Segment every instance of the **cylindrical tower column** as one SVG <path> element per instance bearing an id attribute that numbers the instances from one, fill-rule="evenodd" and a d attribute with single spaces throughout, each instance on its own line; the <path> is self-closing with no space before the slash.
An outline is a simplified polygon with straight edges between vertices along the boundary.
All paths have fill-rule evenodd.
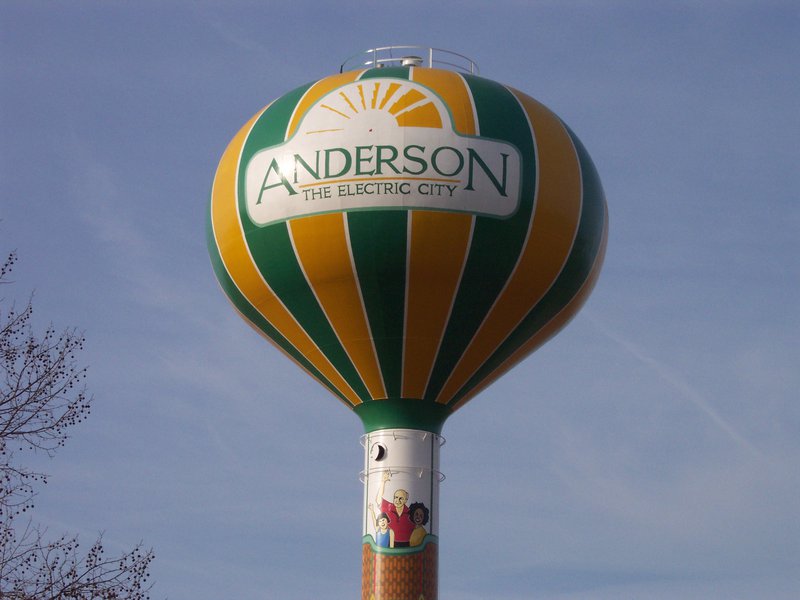
<path id="1" fill-rule="evenodd" d="M 364 511 L 362 531 L 362 600 L 435 600 L 438 595 L 438 560 L 439 484 L 444 478 L 439 470 L 439 450 L 444 441 L 442 437 L 430 432 L 412 429 L 382 429 L 367 434 L 361 438 L 365 449 L 365 468 L 361 475 L 364 485 Z"/>

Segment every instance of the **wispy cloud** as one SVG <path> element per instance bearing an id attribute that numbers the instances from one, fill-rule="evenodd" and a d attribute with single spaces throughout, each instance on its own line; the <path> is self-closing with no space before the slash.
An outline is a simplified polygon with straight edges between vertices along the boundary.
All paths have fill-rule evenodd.
<path id="1" fill-rule="evenodd" d="M 127 296 L 146 307 L 154 308 L 171 313 L 180 313 L 180 318 L 192 320 L 192 326 L 196 327 L 207 321 L 202 311 L 193 309 L 197 304 L 196 282 L 189 279 L 188 274 L 172 262 L 177 241 L 158 238 L 155 228 L 146 229 L 148 222 L 131 207 L 130 181 L 126 180 L 126 172 L 97 154 L 76 134 L 70 144 L 71 174 L 71 193 L 77 214 L 100 244 L 99 256 L 103 258 L 116 277 L 127 285 Z"/>
<path id="2" fill-rule="evenodd" d="M 254 53 L 259 56 L 269 56 L 273 54 L 272 48 L 247 33 L 245 29 L 231 24 L 232 22 L 220 17 L 220 15 L 214 13 L 210 6 L 204 6 L 198 3 L 192 5 L 197 15 L 227 43 L 234 47 L 249 53 Z"/>
<path id="3" fill-rule="evenodd" d="M 689 401 L 702 413 L 741 448 L 752 454 L 761 458 L 765 458 L 764 454 L 739 432 L 736 428 L 714 409 L 710 402 L 702 394 L 680 375 L 663 362 L 650 355 L 642 348 L 634 342 L 625 338 L 619 333 L 613 330 L 589 311 L 585 311 L 585 315 L 592 324 L 604 335 L 622 347 L 639 361 L 650 368 L 664 381 L 680 393 L 681 397 Z"/>

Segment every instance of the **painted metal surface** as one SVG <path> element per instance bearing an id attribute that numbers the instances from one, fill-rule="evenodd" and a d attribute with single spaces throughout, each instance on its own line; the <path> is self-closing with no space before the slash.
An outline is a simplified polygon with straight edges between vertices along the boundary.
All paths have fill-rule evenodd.
<path id="1" fill-rule="evenodd" d="M 344 72 L 296 89 L 271 103 L 244 126 L 223 154 L 212 188 L 207 238 L 215 273 L 238 313 L 361 418 L 367 431 L 405 427 L 439 433 L 446 417 L 561 329 L 580 308 L 598 277 L 606 245 L 607 211 L 599 177 L 581 142 L 550 110 L 521 92 L 478 76 L 422 67 L 390 67 Z"/>
<path id="2" fill-rule="evenodd" d="M 222 156 L 213 184 L 208 221 L 208 244 L 214 270 L 225 293 L 241 316 L 360 417 L 365 427 L 364 512 L 362 527 L 362 600 L 432 600 L 437 598 L 439 498 L 439 433 L 447 417 L 560 330 L 585 302 L 600 272 L 607 239 L 607 208 L 597 172 L 581 142 L 550 110 L 521 92 L 475 75 L 472 61 L 468 74 L 419 66 L 425 58 L 380 60 L 373 49 L 370 68 L 344 72 L 295 89 L 264 108 L 241 129 Z"/>
<path id="3" fill-rule="evenodd" d="M 365 467 L 361 475 L 364 486 L 364 514 L 362 532 L 362 598 L 369 600 L 417 600 L 421 597 L 429 600 L 437 598 L 439 503 L 439 483 L 444 479 L 439 470 L 439 450 L 444 441 L 440 436 L 426 431 L 403 429 L 373 431 L 362 438 L 365 454 Z"/>

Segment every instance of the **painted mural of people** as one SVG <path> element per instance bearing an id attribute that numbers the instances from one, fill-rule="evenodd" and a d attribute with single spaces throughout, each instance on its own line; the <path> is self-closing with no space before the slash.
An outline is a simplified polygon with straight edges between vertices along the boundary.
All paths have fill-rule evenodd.
<path id="1" fill-rule="evenodd" d="M 370 502 L 369 508 L 372 515 L 376 530 L 375 542 L 378 547 L 389 548 L 394 548 L 395 542 L 395 536 L 394 531 L 389 528 L 389 517 L 385 512 L 381 512 L 376 517 L 373 506 Z"/>
<path id="2" fill-rule="evenodd" d="M 429 517 L 429 510 L 422 502 L 417 503 L 412 503 L 409 507 L 410 518 L 414 526 L 409 542 L 411 546 L 419 546 L 427 535 L 427 531 L 424 526 L 428 523 Z"/>
<path id="3" fill-rule="evenodd" d="M 376 497 L 376 503 L 380 505 L 381 512 L 386 514 L 389 518 L 389 527 L 394 533 L 394 547 L 409 547 L 411 534 L 415 527 L 410 517 L 410 513 L 408 505 L 408 492 L 403 489 L 399 489 L 395 490 L 392 501 L 384 499 L 385 484 L 391 479 L 391 472 L 387 470 L 384 473 Z"/>

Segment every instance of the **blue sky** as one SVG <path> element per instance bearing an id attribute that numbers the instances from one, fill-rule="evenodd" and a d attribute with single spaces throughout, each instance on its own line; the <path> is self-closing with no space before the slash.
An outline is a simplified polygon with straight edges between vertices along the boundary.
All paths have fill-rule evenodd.
<path id="1" fill-rule="evenodd" d="M 30 459 L 53 475 L 37 499 L 36 516 L 54 534 L 72 530 L 88 541 L 103 530 L 111 552 L 142 541 L 156 550 L 154 598 L 249 598 L 352 599 L 360 590 L 361 430 L 358 419 L 260 338 L 235 314 L 216 285 L 205 250 L 204 213 L 216 163 L 231 137 L 261 106 L 297 86 L 333 73 L 347 56 L 379 44 L 424 44 L 473 57 L 484 76 L 523 90 L 556 111 L 583 140 L 598 167 L 608 197 L 611 225 L 605 269 L 585 309 L 560 335 L 448 420 L 442 454 L 440 598 L 444 599 L 792 599 L 800 596 L 800 202 L 800 137 L 800 10 L 794 2 L 414 2 L 57 2 L 4 0 L 0 7 L 0 251 L 19 251 L 16 284 L 3 292 L 23 302 L 34 289 L 37 323 L 84 328 L 94 412 L 54 460 Z"/>

